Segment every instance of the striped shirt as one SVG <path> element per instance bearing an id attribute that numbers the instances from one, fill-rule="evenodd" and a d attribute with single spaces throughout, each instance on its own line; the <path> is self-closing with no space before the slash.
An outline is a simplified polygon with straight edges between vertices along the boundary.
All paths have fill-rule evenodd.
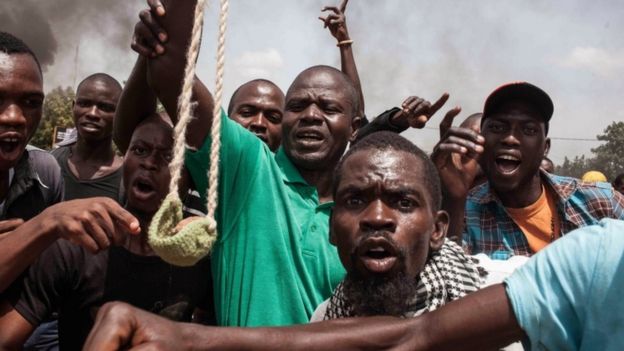
<path id="1" fill-rule="evenodd" d="M 533 254 L 524 233 L 508 214 L 504 207 L 487 182 L 471 190 L 466 203 L 465 222 L 463 237 L 463 245 L 465 250 L 472 254 L 484 253 L 493 259 L 506 260 L 515 255 L 524 255 L 529 256 Z M 556 196 L 557 209 L 561 223 L 559 237 L 577 228 L 589 225 L 597 224 L 600 219 L 607 218 L 624 219 L 624 196 L 613 189 L 610 183 L 587 183 L 574 178 L 558 176 L 542 172 L 542 182 L 553 191 Z"/>

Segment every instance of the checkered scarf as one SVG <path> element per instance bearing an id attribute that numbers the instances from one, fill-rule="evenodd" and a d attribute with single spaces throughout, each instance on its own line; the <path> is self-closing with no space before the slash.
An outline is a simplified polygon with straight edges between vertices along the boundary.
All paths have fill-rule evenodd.
<path id="1" fill-rule="evenodd" d="M 460 298 L 479 289 L 480 279 L 476 264 L 466 255 L 461 247 L 452 241 L 446 239 L 441 249 L 433 253 L 426 263 L 420 274 L 416 292 L 409 304 L 410 308 L 403 314 L 404 318 L 415 317 L 424 313 L 433 311 L 446 303 Z M 339 283 L 332 296 L 331 295 L 323 320 L 341 318 L 356 317 L 345 299 L 343 289 L 343 283 Z"/>

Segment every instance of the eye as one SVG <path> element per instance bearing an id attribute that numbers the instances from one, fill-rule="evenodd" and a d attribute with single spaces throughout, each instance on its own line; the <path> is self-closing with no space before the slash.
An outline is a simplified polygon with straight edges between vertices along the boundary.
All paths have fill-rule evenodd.
<path id="1" fill-rule="evenodd" d="M 112 104 L 102 103 L 101 103 L 97 105 L 98 109 L 102 111 L 107 113 L 111 113 L 115 112 L 116 108 L 116 106 Z"/>
<path id="2" fill-rule="evenodd" d="M 535 135 L 538 133 L 538 129 L 536 126 L 530 125 L 528 125 L 524 127 L 524 132 L 525 134 L 530 136 Z"/>
<path id="3" fill-rule="evenodd" d="M 361 197 L 357 196 L 348 196 L 344 201 L 346 207 L 351 208 L 356 208 L 361 207 L 364 203 L 363 199 Z"/>
<path id="4" fill-rule="evenodd" d="M 292 101 L 286 106 L 286 110 L 288 111 L 295 112 L 299 112 L 304 110 L 306 106 L 303 102 L 296 101 Z"/>
<path id="5" fill-rule="evenodd" d="M 37 97 L 32 97 L 24 100 L 24 104 L 29 108 L 33 108 L 34 109 L 42 107 L 43 101 L 41 98 Z"/>
<path id="6" fill-rule="evenodd" d="M 505 127 L 503 124 L 499 123 L 490 123 L 488 126 L 488 130 L 494 133 L 499 133 L 504 132 L 506 128 Z"/>
<path id="7" fill-rule="evenodd" d="M 88 100 L 84 100 L 80 99 L 76 101 L 76 105 L 82 108 L 86 108 L 92 106 L 93 104 Z"/>
<path id="8" fill-rule="evenodd" d="M 238 111 L 239 114 L 244 117 L 250 117 L 254 115 L 254 111 L 248 108 L 243 108 Z"/>
<path id="9" fill-rule="evenodd" d="M 173 157 L 173 153 L 170 151 L 166 152 L 164 152 L 162 156 L 163 160 L 167 161 L 166 162 L 166 163 L 170 163 L 172 161 Z"/>
<path id="10" fill-rule="evenodd" d="M 400 209 L 405 210 L 410 210 L 416 207 L 418 207 L 418 203 L 415 201 L 409 198 L 400 198 L 397 204 Z"/>
<path id="11" fill-rule="evenodd" d="M 282 115 L 278 113 L 270 113 L 266 115 L 268 120 L 272 123 L 277 124 L 281 123 L 282 117 Z"/>
<path id="12" fill-rule="evenodd" d="M 135 155 L 140 157 L 145 156 L 148 152 L 147 148 L 145 148 L 139 145 L 135 145 L 131 147 L 131 152 Z"/>

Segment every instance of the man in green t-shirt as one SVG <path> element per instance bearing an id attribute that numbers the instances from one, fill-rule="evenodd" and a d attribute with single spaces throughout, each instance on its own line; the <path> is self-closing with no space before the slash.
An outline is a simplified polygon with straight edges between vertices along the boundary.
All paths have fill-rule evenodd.
<path id="1" fill-rule="evenodd" d="M 219 188 L 219 206 L 216 213 L 219 236 L 211 254 L 218 324 L 243 326 L 284 325 L 307 322 L 318 304 L 331 295 L 333 289 L 344 277 L 344 271 L 334 246 L 329 243 L 328 221 L 332 204 L 332 172 L 350 140 L 354 137 L 360 118 L 357 114 L 359 101 L 357 93 L 347 76 L 338 70 L 327 66 L 317 66 L 304 70 L 294 81 L 286 94 L 282 146 L 274 154 L 261 140 L 222 114 L 222 141 Z M 150 89 L 155 92 L 169 114 L 177 119 L 177 104 L 185 60 L 185 49 L 189 37 L 194 1 L 182 2 L 167 3 L 166 17 L 163 7 L 156 7 L 153 17 L 166 32 L 165 54 L 155 59 L 141 59 L 129 79 L 119 105 L 117 118 L 125 120 L 121 125 L 129 128 L 144 115 L 126 97 L 141 93 L 135 89 L 150 82 Z M 208 135 L 212 121 L 213 100 L 210 93 L 197 79 L 194 85 L 195 117 L 188 128 L 186 143 L 194 150 L 187 152 L 186 167 L 197 190 L 205 197 L 207 185 L 206 173 L 209 166 L 210 139 Z M 136 50 L 139 41 L 135 38 L 133 46 Z"/>

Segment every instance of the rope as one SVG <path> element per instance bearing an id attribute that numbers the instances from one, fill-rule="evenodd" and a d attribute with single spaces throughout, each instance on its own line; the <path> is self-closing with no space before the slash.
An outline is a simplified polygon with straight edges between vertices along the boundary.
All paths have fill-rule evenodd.
<path id="1" fill-rule="evenodd" d="M 188 125 L 192 118 L 193 109 L 191 101 L 192 97 L 192 91 L 195 74 L 196 60 L 198 56 L 203 24 L 203 12 L 205 4 L 205 0 L 198 0 L 194 12 L 194 21 L 191 36 L 191 41 L 186 56 L 186 64 L 184 72 L 184 77 L 182 89 L 178 102 L 178 122 L 174 129 L 174 154 L 169 166 L 171 177 L 169 188 L 169 196 L 179 196 L 179 183 L 184 163 L 184 156 L 186 145 L 186 130 Z"/>
<path id="2" fill-rule="evenodd" d="M 218 181 L 220 148 L 221 108 L 225 54 L 225 39 L 228 5 L 228 0 L 220 0 L 221 6 L 220 10 L 215 92 L 213 116 L 211 127 L 211 142 L 210 165 L 207 176 L 209 180 L 209 186 L 207 196 L 207 213 L 206 217 L 190 222 L 176 233 L 175 227 L 182 219 L 182 203 L 179 197 L 179 184 L 184 164 L 184 156 L 186 145 L 185 135 L 187 127 L 192 118 L 195 105 L 191 102 L 196 63 L 202 31 L 205 0 L 198 0 L 195 9 L 191 40 L 187 53 L 182 90 L 178 102 L 178 122 L 174 130 L 174 155 L 169 167 L 171 178 L 169 186 L 169 193 L 154 216 L 150 225 L 148 236 L 150 245 L 161 258 L 169 263 L 181 266 L 191 266 L 209 253 L 217 235 L 217 225 L 215 215 L 218 199 Z"/>
<path id="3" fill-rule="evenodd" d="M 229 7 L 228 0 L 220 0 L 221 5 L 219 23 L 219 31 L 217 51 L 216 77 L 213 119 L 211 131 L 211 137 L 212 141 L 210 159 L 211 161 L 208 173 L 209 185 L 207 197 L 207 217 L 214 218 L 218 200 L 218 168 L 220 151 L 221 111 L 221 107 L 223 88 L 223 81 L 225 58 L 225 37 L 228 8 Z"/>

